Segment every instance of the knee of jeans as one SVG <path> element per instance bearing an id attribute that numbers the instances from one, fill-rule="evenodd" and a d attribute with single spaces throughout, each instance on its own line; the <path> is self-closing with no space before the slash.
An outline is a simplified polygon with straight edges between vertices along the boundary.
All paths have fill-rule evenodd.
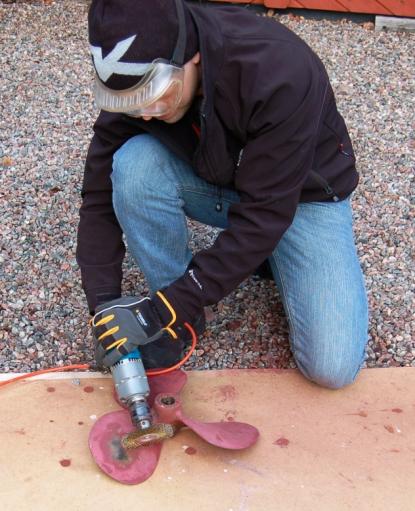
<path id="1" fill-rule="evenodd" d="M 148 135 L 138 135 L 130 139 L 121 146 L 114 154 L 111 178 L 113 187 L 114 199 L 121 198 L 127 199 L 133 195 L 137 200 L 137 193 L 143 193 L 146 187 L 158 189 L 161 183 L 165 182 L 165 177 L 161 169 L 163 168 L 163 159 L 167 157 L 165 148 L 155 139 Z"/>
<path id="2" fill-rule="evenodd" d="M 315 383 L 323 387 L 331 389 L 340 389 L 354 382 L 361 367 L 361 361 L 352 361 L 346 358 L 340 358 L 340 357 L 335 360 L 322 362 L 317 362 L 307 365 L 303 362 L 297 360 L 297 363 L 300 369 L 306 377 Z"/>

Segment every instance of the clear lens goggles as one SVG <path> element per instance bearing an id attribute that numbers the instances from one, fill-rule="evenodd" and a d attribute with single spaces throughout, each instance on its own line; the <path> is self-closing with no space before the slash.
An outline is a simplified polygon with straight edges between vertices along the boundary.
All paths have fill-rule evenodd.
<path id="1" fill-rule="evenodd" d="M 163 59 L 156 59 L 152 64 L 151 68 L 136 85 L 128 89 L 122 90 L 113 90 L 106 87 L 97 75 L 95 78 L 94 89 L 95 100 L 98 107 L 106 111 L 124 113 L 136 117 L 147 116 L 156 117 L 163 116 L 175 109 L 181 100 L 183 90 L 184 72 L 184 68 L 176 66 Z"/>

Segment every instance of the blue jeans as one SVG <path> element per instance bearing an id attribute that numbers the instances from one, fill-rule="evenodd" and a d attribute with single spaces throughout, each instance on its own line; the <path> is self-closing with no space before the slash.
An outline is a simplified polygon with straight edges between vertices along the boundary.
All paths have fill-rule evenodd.
<path id="1" fill-rule="evenodd" d="M 290 331 L 290 345 L 298 367 L 307 378 L 325 387 L 339 388 L 353 382 L 363 361 L 368 329 L 367 301 L 362 274 L 354 243 L 350 200 L 339 202 L 322 202 L 300 203 L 292 223 L 269 258 L 275 281 L 287 315 Z M 239 200 L 237 191 L 227 188 L 220 189 L 198 177 L 189 166 L 150 135 L 138 135 L 127 141 L 114 155 L 112 179 L 114 209 L 127 240 L 128 247 L 153 292 L 170 284 L 183 274 L 192 256 L 188 245 L 189 239 L 186 216 L 203 223 L 222 228 L 227 228 L 227 212 L 230 205 Z M 221 192 L 223 207 L 220 212 L 215 209 Z"/>

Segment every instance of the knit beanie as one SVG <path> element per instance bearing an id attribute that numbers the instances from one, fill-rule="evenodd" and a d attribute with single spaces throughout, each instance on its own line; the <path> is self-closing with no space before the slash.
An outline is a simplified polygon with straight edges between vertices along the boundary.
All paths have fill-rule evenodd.
<path id="1" fill-rule="evenodd" d="M 160 58 L 171 60 L 177 42 L 179 31 L 179 20 L 176 3 L 181 2 L 183 6 L 186 31 L 186 41 L 183 61 L 176 64 L 184 64 L 198 52 L 198 40 L 196 27 L 184 0 L 93 0 L 89 10 L 88 17 L 89 40 L 95 68 L 99 77 L 104 84 L 111 89 L 118 90 L 129 88 L 138 82 L 142 76 L 136 75 L 141 66 L 123 66 L 122 63 L 149 64 L 154 60 Z"/>

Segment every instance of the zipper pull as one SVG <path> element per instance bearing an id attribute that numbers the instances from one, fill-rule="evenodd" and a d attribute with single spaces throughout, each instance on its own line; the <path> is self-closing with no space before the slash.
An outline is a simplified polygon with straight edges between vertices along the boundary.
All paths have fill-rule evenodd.
<path id="1" fill-rule="evenodd" d="M 222 188 L 219 188 L 219 192 L 218 201 L 215 206 L 215 210 L 218 212 L 221 212 L 223 208 L 222 197 L 223 195 Z"/>
<path id="2" fill-rule="evenodd" d="M 327 193 L 327 195 L 331 196 L 334 202 L 338 202 L 340 200 L 338 196 L 337 196 L 332 188 L 327 184 L 324 188 L 325 192 Z"/>
<path id="3" fill-rule="evenodd" d="M 339 143 L 338 146 L 339 152 L 344 155 L 349 157 L 353 156 L 351 154 L 345 151 L 344 150 L 344 145 L 343 143 Z"/>

